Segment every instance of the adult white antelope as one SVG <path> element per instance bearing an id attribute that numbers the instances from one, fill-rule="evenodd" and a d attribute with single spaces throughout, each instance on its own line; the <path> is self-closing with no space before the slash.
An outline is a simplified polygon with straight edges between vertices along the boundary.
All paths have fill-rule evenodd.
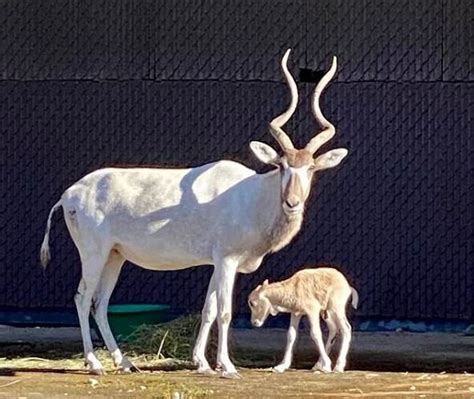
<path id="1" fill-rule="evenodd" d="M 126 372 L 134 370 L 132 363 L 122 355 L 111 332 L 107 318 L 107 306 L 122 267 L 126 260 L 147 269 L 156 270 L 177 270 L 199 265 L 213 264 L 214 268 L 202 313 L 202 322 L 192 357 L 200 372 L 213 372 L 205 356 L 205 350 L 211 325 L 217 317 L 219 332 L 217 363 L 226 377 L 239 377 L 228 355 L 228 330 L 231 319 L 232 293 L 236 272 L 249 273 L 258 269 L 265 254 L 277 251 L 286 246 L 300 229 L 314 172 L 338 165 L 347 153 L 347 149 L 334 149 L 313 159 L 313 154 L 335 134 L 335 128 L 322 114 L 319 103 L 320 94 L 336 72 L 336 57 L 330 69 L 316 86 L 312 103 L 312 110 L 323 131 L 311 139 L 304 149 L 297 150 L 282 128 L 295 111 L 298 99 L 296 84 L 287 67 L 290 48 L 282 59 L 282 68 L 291 92 L 291 102 L 289 108 L 270 123 L 270 131 L 281 147 L 282 157 L 268 144 L 252 141 L 249 147 L 261 162 L 275 166 L 274 170 L 261 175 L 239 163 L 224 160 L 189 169 L 127 168 L 106 168 L 90 173 L 68 188 L 50 211 L 45 235 L 41 250 L 41 261 L 44 267 L 49 263 L 49 232 L 53 213 L 62 206 L 67 227 L 79 253 L 82 265 L 82 277 L 75 298 L 83 341 L 86 364 L 93 373 L 101 374 L 105 372 L 94 353 L 90 334 L 89 315 L 91 310 L 116 367 Z"/>

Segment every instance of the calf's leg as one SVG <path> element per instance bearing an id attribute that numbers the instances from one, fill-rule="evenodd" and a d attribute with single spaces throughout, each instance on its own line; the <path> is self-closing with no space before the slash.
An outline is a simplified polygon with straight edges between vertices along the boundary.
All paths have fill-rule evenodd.
<path id="1" fill-rule="evenodd" d="M 320 309 L 319 307 L 316 309 L 314 309 L 310 312 L 308 312 L 308 317 L 310 322 L 311 332 L 311 336 L 315 343 L 319 352 L 320 356 L 321 363 L 318 361 L 312 369 L 316 371 L 331 372 L 331 362 L 325 350 L 322 334 L 320 326 Z"/>
<path id="2" fill-rule="evenodd" d="M 328 356 L 329 356 L 336 340 L 336 337 L 338 329 L 337 326 L 332 317 L 333 317 L 330 312 L 327 312 L 327 317 L 325 320 L 326 323 L 328 328 L 328 335 L 327 340 L 325 346 L 325 350 Z M 314 368 L 318 370 L 323 368 L 324 361 L 322 356 L 320 356 Z"/>
<path id="3" fill-rule="evenodd" d="M 352 328 L 346 317 L 344 308 L 339 311 L 335 313 L 335 321 L 341 334 L 341 346 L 338 358 L 335 365 L 334 370 L 336 372 L 343 372 L 346 366 L 347 356 L 350 344 Z"/>
<path id="4" fill-rule="evenodd" d="M 290 367 L 292 360 L 294 343 L 295 343 L 297 335 L 299 323 L 302 316 L 296 316 L 295 314 L 291 314 L 291 319 L 290 324 L 287 335 L 287 344 L 283 360 L 280 364 L 273 368 L 273 371 L 281 373 L 288 369 Z"/>

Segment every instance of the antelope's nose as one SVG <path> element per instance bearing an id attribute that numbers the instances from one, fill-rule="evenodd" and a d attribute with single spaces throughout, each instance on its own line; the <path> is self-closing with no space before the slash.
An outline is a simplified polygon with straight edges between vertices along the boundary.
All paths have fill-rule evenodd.
<path id="1" fill-rule="evenodd" d="M 259 320 L 252 320 L 251 322 L 254 327 L 261 327 L 263 323 Z"/>
<path id="2" fill-rule="evenodd" d="M 290 197 L 286 199 L 285 202 L 286 205 L 289 209 L 296 208 L 300 205 L 300 200 L 296 197 Z"/>

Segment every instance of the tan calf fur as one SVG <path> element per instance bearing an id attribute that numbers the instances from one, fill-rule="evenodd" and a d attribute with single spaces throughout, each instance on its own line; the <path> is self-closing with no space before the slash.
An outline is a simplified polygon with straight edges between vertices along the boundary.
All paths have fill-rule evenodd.
<path id="1" fill-rule="evenodd" d="M 344 372 L 351 336 L 351 326 L 347 320 L 345 310 L 348 300 L 352 296 L 351 305 L 357 309 L 358 295 L 356 290 L 351 287 L 342 273 L 333 268 L 327 267 L 300 270 L 287 280 L 270 284 L 267 280 L 252 291 L 248 300 L 252 312 L 251 319 L 253 325 L 261 327 L 269 314 L 275 315 L 279 312 L 291 313 L 291 324 L 288 333 L 288 340 L 284 360 L 274 370 L 280 372 L 285 371 L 291 363 L 293 345 L 296 338 L 299 321 L 302 316 L 308 316 L 311 327 L 311 333 L 320 353 L 320 357 L 313 369 L 327 372 L 331 371 L 331 362 L 328 356 L 337 334 L 341 334 L 342 339 L 340 353 L 333 371 Z M 329 334 L 325 348 L 322 339 L 322 335 L 319 323 L 321 314 L 328 326 Z"/>

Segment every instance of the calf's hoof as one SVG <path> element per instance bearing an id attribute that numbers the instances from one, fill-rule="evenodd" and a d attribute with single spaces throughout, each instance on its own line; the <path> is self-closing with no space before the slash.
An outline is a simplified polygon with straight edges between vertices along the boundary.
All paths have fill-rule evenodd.
<path id="1" fill-rule="evenodd" d="M 344 368 L 345 370 L 344 366 L 340 366 L 336 365 L 333 370 L 333 372 L 338 373 L 344 373 Z"/>
<path id="2" fill-rule="evenodd" d="M 280 373 L 280 374 L 286 371 L 287 369 L 287 367 L 280 365 L 274 367 L 270 370 L 275 373 Z"/>
<path id="3" fill-rule="evenodd" d="M 331 373 L 331 367 L 327 365 L 324 365 L 318 362 L 313 366 L 312 371 L 317 372 L 327 373 Z"/>

